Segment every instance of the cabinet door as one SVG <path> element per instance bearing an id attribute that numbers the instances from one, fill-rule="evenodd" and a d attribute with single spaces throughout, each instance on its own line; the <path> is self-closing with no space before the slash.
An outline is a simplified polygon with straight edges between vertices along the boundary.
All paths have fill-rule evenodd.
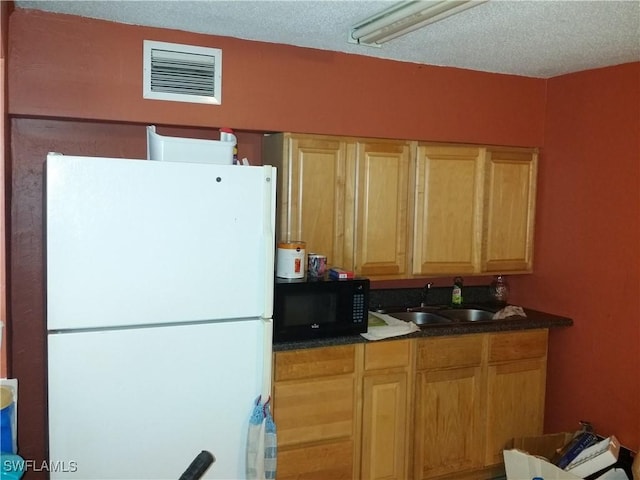
<path id="1" fill-rule="evenodd" d="M 414 417 L 414 474 L 417 479 L 424 479 L 476 469 L 482 467 L 483 423 L 482 411 L 483 399 L 483 371 L 482 369 L 485 335 L 467 335 L 459 337 L 445 337 L 430 339 L 424 339 L 418 342 L 417 363 L 418 373 L 416 379 Z"/>
<path id="2" fill-rule="evenodd" d="M 404 480 L 406 476 L 406 464 L 405 460 L 407 451 L 406 430 L 408 426 L 407 392 L 408 380 L 406 372 L 366 375 L 363 382 L 363 397 L 362 444 L 362 465 L 361 470 L 363 479 L 391 479 Z"/>
<path id="3" fill-rule="evenodd" d="M 345 206 L 346 160 L 346 143 L 342 139 L 329 137 L 315 136 L 287 135 L 284 154 L 286 158 L 278 174 L 279 182 L 279 221 L 280 225 L 279 240 L 305 240 L 307 253 L 320 253 L 326 255 L 329 265 L 350 268 L 351 254 L 345 260 L 345 221 L 350 225 L 353 220 L 352 214 L 347 213 L 354 208 Z M 345 211 L 349 217 L 345 219 Z M 352 248 L 349 243 L 346 248 Z"/>
<path id="4" fill-rule="evenodd" d="M 541 435 L 543 431 L 545 380 L 546 363 L 542 360 L 529 360 L 500 365 L 489 366 L 488 374 L 487 442 L 486 461 L 488 465 L 499 463 L 503 461 L 502 451 L 511 439 L 515 437 L 525 437 Z"/>
<path id="5" fill-rule="evenodd" d="M 364 365 L 362 417 L 361 479 L 395 479 L 402 480 L 409 478 L 408 474 L 411 436 L 412 431 L 410 417 L 411 404 L 410 399 L 414 376 L 413 364 L 415 341 L 406 339 L 387 342 L 373 342 L 364 345 Z"/>
<path id="6" fill-rule="evenodd" d="M 493 334 L 489 336 L 489 361 L 487 381 L 487 437 L 485 461 L 487 465 L 497 464 L 503 461 L 502 451 L 512 438 L 541 435 L 543 431 L 546 373 L 547 330 L 537 330 L 524 332 Z"/>
<path id="7" fill-rule="evenodd" d="M 409 170 L 410 157 L 408 144 L 404 142 L 371 141 L 357 144 L 356 167 L 356 229 L 353 233 L 355 240 L 355 270 L 363 276 L 374 276 L 401 277 L 407 274 L 407 222 Z"/>
<path id="8" fill-rule="evenodd" d="M 481 371 L 480 366 L 419 372 L 416 379 L 416 398 L 414 423 L 415 433 L 415 464 L 414 470 L 416 478 L 424 479 L 482 467 L 481 436 L 481 412 L 480 405 Z"/>
<path id="9" fill-rule="evenodd" d="M 482 261 L 483 271 L 499 273 L 510 272 L 532 272 L 537 162 L 537 154 L 531 150 L 519 149 L 496 149 L 488 149 L 486 164 L 484 238 Z"/>
<path id="10" fill-rule="evenodd" d="M 433 274 L 462 274 L 480 271 L 480 256 L 482 209 L 482 172 L 483 150 L 477 147 L 455 146 L 437 146 L 419 145 L 417 152 L 416 175 L 416 192 L 414 198 L 415 223 L 414 228 L 412 273 L 416 275 Z"/>

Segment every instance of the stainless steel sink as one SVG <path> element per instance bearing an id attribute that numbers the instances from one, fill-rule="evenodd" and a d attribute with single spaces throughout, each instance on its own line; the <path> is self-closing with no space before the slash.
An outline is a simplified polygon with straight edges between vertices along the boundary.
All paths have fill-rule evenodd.
<path id="1" fill-rule="evenodd" d="M 448 324 L 453 323 L 454 320 L 431 312 L 417 311 L 405 311 L 405 312 L 389 313 L 389 315 L 400 320 L 413 322 L 419 326 L 443 324 Z"/>
<path id="2" fill-rule="evenodd" d="M 457 309 L 456 308 L 455 308 L 438 311 L 438 315 L 454 320 L 465 322 L 490 321 L 493 320 L 494 313 L 492 312 L 478 309 L 466 308 Z"/>

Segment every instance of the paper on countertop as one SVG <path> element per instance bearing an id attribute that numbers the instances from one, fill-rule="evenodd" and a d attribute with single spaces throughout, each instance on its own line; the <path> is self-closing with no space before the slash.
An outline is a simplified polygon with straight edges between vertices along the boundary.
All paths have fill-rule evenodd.
<path id="1" fill-rule="evenodd" d="M 522 307 L 510 305 L 508 305 L 494 314 L 493 319 L 503 319 L 511 316 L 515 316 L 526 317 L 526 315 Z"/>
<path id="2" fill-rule="evenodd" d="M 368 331 L 364 333 L 360 335 L 369 340 L 373 341 L 393 337 L 405 335 L 421 330 L 415 323 L 403 321 L 395 318 L 389 315 L 373 312 L 369 312 L 369 322 Z"/>

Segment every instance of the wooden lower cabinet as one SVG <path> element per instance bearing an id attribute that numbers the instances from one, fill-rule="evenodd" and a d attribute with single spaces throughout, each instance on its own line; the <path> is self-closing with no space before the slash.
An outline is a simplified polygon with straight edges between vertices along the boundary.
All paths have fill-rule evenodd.
<path id="1" fill-rule="evenodd" d="M 426 479 L 453 480 L 490 478 L 503 472 L 502 450 L 512 437 L 542 434 L 543 425 L 548 330 L 524 331 L 394 340 L 353 345 L 276 352 L 274 372 L 274 413 L 278 434 L 278 461 L 277 476 L 278 480 L 371 479 Z"/>
<path id="2" fill-rule="evenodd" d="M 545 397 L 548 330 L 533 330 L 525 332 L 490 334 L 488 338 L 487 408 L 485 464 L 489 465 L 503 462 L 502 451 L 512 437 L 537 436 L 543 433 Z"/>
<path id="3" fill-rule="evenodd" d="M 407 479 L 410 464 L 411 426 L 411 390 L 413 382 L 413 353 L 415 342 L 410 340 L 400 340 L 380 343 L 365 344 L 365 352 L 363 382 L 361 473 L 361 479 L 390 479 L 402 480 Z"/>
<path id="4" fill-rule="evenodd" d="M 274 366 L 273 411 L 277 428 L 278 446 L 277 478 L 303 480 L 350 479 L 359 477 L 359 443 L 360 424 L 358 413 L 360 409 L 360 388 L 359 383 L 362 352 L 361 345 L 344 346 L 298 350 L 274 353 Z"/>
<path id="5" fill-rule="evenodd" d="M 482 450 L 478 448 L 482 441 L 482 386 L 483 374 L 482 367 L 484 335 L 468 335 L 459 337 L 443 337 L 419 340 L 418 351 L 415 398 L 414 471 L 415 479 L 424 479 L 482 467 Z"/>
<path id="6" fill-rule="evenodd" d="M 318 445 L 312 445 L 296 448 L 279 448 L 277 464 L 277 480 L 325 480 L 329 479 L 344 480 L 349 480 L 356 478 L 353 473 L 353 441 L 337 441 Z"/>

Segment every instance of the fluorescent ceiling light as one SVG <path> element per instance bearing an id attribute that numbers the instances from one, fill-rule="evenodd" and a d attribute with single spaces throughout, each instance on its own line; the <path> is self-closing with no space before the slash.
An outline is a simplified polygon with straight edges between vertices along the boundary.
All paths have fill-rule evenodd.
<path id="1" fill-rule="evenodd" d="M 456 0 L 424 1 L 417 0 L 413 1 L 403 1 L 351 27 L 349 42 L 371 46 L 377 46 L 422 27 L 441 20 L 483 3 L 488 0 Z"/>

